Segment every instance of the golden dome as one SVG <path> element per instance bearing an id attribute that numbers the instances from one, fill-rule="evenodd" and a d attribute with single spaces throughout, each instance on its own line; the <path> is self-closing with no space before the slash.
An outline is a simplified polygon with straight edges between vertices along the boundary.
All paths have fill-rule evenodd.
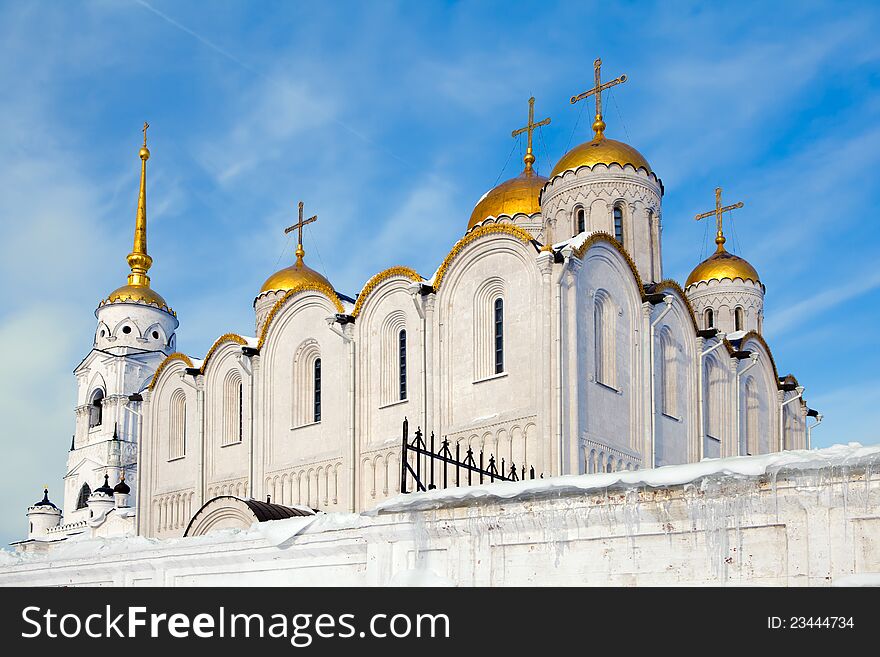
<path id="1" fill-rule="evenodd" d="M 102 303 L 102 305 L 108 303 L 143 303 L 157 306 L 163 310 L 173 314 L 173 312 L 168 306 L 164 298 L 151 288 L 147 286 L 127 284 L 113 291 Z"/>
<path id="2" fill-rule="evenodd" d="M 688 277 L 685 287 L 703 281 L 730 279 L 732 280 L 739 278 L 745 281 L 760 282 L 757 272 L 754 267 L 742 258 L 728 252 L 723 248 L 724 238 L 720 237 L 720 243 L 717 239 L 718 247 L 715 253 L 697 266 Z"/>
<path id="3" fill-rule="evenodd" d="M 651 167 L 645 158 L 634 148 L 622 142 L 606 138 L 600 133 L 594 139 L 577 146 L 564 155 L 551 172 L 551 178 L 568 170 L 574 170 L 582 166 L 592 166 L 598 164 L 609 165 L 615 163 L 622 167 L 628 164 L 637 169 L 642 168 L 651 173 Z"/>
<path id="4" fill-rule="evenodd" d="M 271 291 L 284 291 L 289 290 L 302 283 L 315 284 L 328 287 L 332 290 L 332 285 L 324 276 L 304 264 L 303 257 L 305 252 L 299 244 L 296 253 L 297 259 L 294 265 L 276 272 L 269 277 L 261 287 L 260 294 Z"/>
<path id="5" fill-rule="evenodd" d="M 518 176 L 500 184 L 485 194 L 474 208 L 467 227 L 469 230 L 488 217 L 513 216 L 520 213 L 530 215 L 540 211 L 539 197 L 544 185 L 548 179 L 537 174 L 528 164 L 526 169 Z"/>

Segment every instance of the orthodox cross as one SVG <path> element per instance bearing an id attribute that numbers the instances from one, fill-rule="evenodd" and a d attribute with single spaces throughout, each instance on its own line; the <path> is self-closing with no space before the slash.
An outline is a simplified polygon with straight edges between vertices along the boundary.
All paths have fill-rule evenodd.
<path id="1" fill-rule="evenodd" d="M 601 69 L 602 61 L 598 57 L 594 62 L 594 87 L 582 93 L 570 98 L 570 103 L 574 104 L 591 96 L 595 96 L 596 111 L 596 115 L 593 127 L 597 138 L 602 137 L 604 132 L 605 124 L 602 118 L 601 93 L 605 90 L 622 83 L 626 82 L 627 76 L 624 74 L 610 81 L 603 84 L 601 81 Z"/>
<path id="2" fill-rule="evenodd" d="M 145 120 L 144 125 L 142 131 L 144 135 L 144 147 L 146 147 L 147 143 L 147 130 L 150 126 L 149 125 Z"/>
<path id="3" fill-rule="evenodd" d="M 529 98 L 529 112 L 527 125 L 512 132 L 514 138 L 523 133 L 527 133 L 527 150 L 524 159 L 526 166 L 526 170 L 530 171 L 535 160 L 532 150 L 533 135 L 534 129 L 550 124 L 551 120 L 549 117 L 537 123 L 534 122 L 534 109 L 535 97 Z"/>
<path id="4" fill-rule="evenodd" d="M 317 215 L 305 220 L 303 218 L 304 203 L 301 200 L 298 204 L 298 222 L 291 226 L 285 228 L 284 232 L 287 234 L 295 230 L 298 230 L 298 244 L 302 246 L 302 230 L 305 225 L 317 221 Z"/>
<path id="5" fill-rule="evenodd" d="M 722 224 L 723 213 L 731 211 L 740 208 L 744 206 L 743 202 L 739 202 L 731 205 L 722 207 L 722 187 L 715 188 L 715 210 L 695 215 L 695 220 L 699 220 L 713 216 L 715 216 L 717 232 L 715 241 L 718 245 L 720 250 L 726 240 L 723 235 Z"/>

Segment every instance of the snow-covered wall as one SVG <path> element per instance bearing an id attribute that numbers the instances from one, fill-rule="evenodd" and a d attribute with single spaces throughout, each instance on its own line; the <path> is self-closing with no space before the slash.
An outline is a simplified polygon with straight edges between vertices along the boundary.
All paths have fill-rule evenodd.
<path id="1" fill-rule="evenodd" d="M 392 498 L 366 514 L 333 513 L 258 524 L 245 531 L 226 530 L 196 538 L 159 540 L 140 537 L 66 542 L 46 550 L 17 555 L 0 552 L 0 585 L 375 585 L 400 584 L 507 585 L 826 585 L 880 581 L 880 448 L 853 444 L 826 449 L 724 459 L 652 470 L 586 475 L 440 491 Z"/>

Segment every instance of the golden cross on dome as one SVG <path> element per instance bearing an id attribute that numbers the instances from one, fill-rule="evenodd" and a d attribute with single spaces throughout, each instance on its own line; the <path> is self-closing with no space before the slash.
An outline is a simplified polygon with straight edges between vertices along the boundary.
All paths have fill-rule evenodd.
<path id="1" fill-rule="evenodd" d="M 713 216 L 716 216 L 716 224 L 717 232 L 715 241 L 719 250 L 723 250 L 723 245 L 726 240 L 723 235 L 723 227 L 722 222 L 723 213 L 731 211 L 740 208 L 744 206 L 743 202 L 739 202 L 731 205 L 722 207 L 722 188 L 718 186 L 715 190 L 715 209 L 695 216 L 696 221 Z"/>
<path id="2" fill-rule="evenodd" d="M 610 81 L 603 84 L 601 81 L 601 69 L 602 61 L 598 57 L 594 62 L 594 87 L 582 93 L 570 98 L 570 103 L 574 104 L 591 96 L 595 96 L 596 112 L 596 116 L 592 127 L 594 128 L 596 138 L 602 138 L 604 135 L 605 124 L 602 117 L 601 92 L 626 81 L 628 77 L 624 74 Z"/>
<path id="3" fill-rule="evenodd" d="M 537 123 L 534 122 L 534 109 L 535 97 L 529 98 L 529 112 L 527 125 L 512 132 L 512 137 L 516 137 L 525 132 L 527 133 L 527 150 L 524 159 L 526 171 L 531 171 L 535 158 L 532 151 L 533 133 L 535 129 L 550 124 L 551 120 L 549 117 Z"/>
<path id="4" fill-rule="evenodd" d="M 145 120 L 144 125 L 142 131 L 144 135 L 144 142 L 143 144 L 145 148 L 147 144 L 147 129 L 151 126 Z"/>
<path id="5" fill-rule="evenodd" d="M 298 230 L 298 244 L 296 252 L 297 260 L 301 261 L 305 253 L 302 244 L 302 228 L 306 225 L 317 221 L 317 214 L 307 219 L 303 220 L 304 208 L 304 204 L 301 200 L 298 204 L 298 222 L 291 226 L 285 228 L 284 233 L 287 234 L 295 230 Z"/>

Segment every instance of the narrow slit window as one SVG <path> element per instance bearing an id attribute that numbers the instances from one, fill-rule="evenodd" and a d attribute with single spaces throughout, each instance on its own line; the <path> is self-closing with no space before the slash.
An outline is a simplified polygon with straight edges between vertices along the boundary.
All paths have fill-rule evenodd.
<path id="1" fill-rule="evenodd" d="M 586 227 L 585 220 L 585 209 L 581 207 L 576 210 L 576 232 L 579 234 L 585 231 Z"/>
<path id="2" fill-rule="evenodd" d="M 314 397 L 313 420 L 315 422 L 321 422 L 321 359 L 319 358 L 314 361 Z"/>
<path id="3" fill-rule="evenodd" d="M 707 309 L 705 312 L 705 324 L 707 329 L 714 328 L 714 314 L 712 309 Z"/>
<path id="4" fill-rule="evenodd" d="M 739 331 L 743 330 L 744 322 L 744 312 L 741 307 L 737 307 L 734 314 L 735 316 L 735 330 Z"/>
<path id="5" fill-rule="evenodd" d="M 500 375 L 504 370 L 503 335 L 504 334 L 503 319 L 503 299 L 499 298 L 494 301 L 494 338 L 495 360 L 495 373 Z"/>
<path id="6" fill-rule="evenodd" d="M 614 232 L 615 239 L 622 245 L 624 241 L 623 212 L 621 206 L 615 206 L 613 210 Z"/>
<path id="7" fill-rule="evenodd" d="M 239 381 L 238 392 L 238 440 L 240 443 L 243 439 L 243 383 Z"/>
<path id="8" fill-rule="evenodd" d="M 407 371 L 406 348 L 406 341 L 407 339 L 406 330 L 400 330 L 398 338 L 398 348 L 399 354 L 398 363 L 399 385 L 399 400 L 407 400 Z"/>

